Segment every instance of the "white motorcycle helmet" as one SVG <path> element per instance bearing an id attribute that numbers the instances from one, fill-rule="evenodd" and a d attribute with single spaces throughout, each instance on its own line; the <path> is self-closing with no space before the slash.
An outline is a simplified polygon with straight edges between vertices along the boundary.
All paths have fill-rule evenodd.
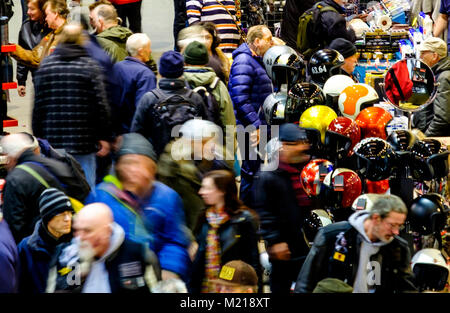
<path id="1" fill-rule="evenodd" d="M 416 252 L 411 261 L 411 268 L 415 276 L 415 281 L 416 285 L 420 291 L 440 291 L 444 289 L 448 281 L 449 272 L 449 267 L 443 255 L 438 249 L 430 248 L 426 248 Z"/>
<path id="2" fill-rule="evenodd" d="M 341 74 L 337 74 L 339 75 L 330 76 L 332 77 L 328 78 L 323 87 L 323 92 L 325 96 L 329 95 L 333 97 L 338 96 L 340 95 L 343 90 L 347 87 L 352 85 L 356 83 L 349 76 Z"/>
<path id="3" fill-rule="evenodd" d="M 374 88 L 367 84 L 357 83 L 347 87 L 343 90 L 339 96 L 338 102 L 339 110 L 343 116 L 350 118 L 355 120 L 359 113 L 366 108 L 372 106 L 379 101 L 379 97 L 377 93 Z"/>
<path id="4" fill-rule="evenodd" d="M 381 195 L 372 193 L 367 193 L 359 196 L 355 199 L 352 205 L 352 210 L 354 211 L 358 211 L 363 210 L 370 211 L 376 199 Z"/>
<path id="5" fill-rule="evenodd" d="M 287 98 L 287 93 L 283 92 L 275 92 L 277 93 L 272 93 L 268 96 L 266 98 L 264 102 L 262 107 L 266 121 L 268 125 L 278 125 L 282 124 L 285 120 L 285 110 Z"/>

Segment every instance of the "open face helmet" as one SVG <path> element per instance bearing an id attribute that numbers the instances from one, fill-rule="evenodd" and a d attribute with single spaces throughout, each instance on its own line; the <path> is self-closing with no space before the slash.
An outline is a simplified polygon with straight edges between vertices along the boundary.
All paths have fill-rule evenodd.
<path id="1" fill-rule="evenodd" d="M 337 116 L 336 112 L 328 106 L 322 105 L 317 105 L 307 109 L 307 110 L 303 112 L 300 118 L 299 122 L 299 126 L 305 128 L 314 128 L 320 131 L 321 135 L 321 142 L 324 143 L 325 137 L 325 133 L 329 125 Z"/>
<path id="2" fill-rule="evenodd" d="M 334 119 L 329 125 L 325 135 L 325 145 L 328 149 L 328 154 L 342 154 L 342 158 L 353 153 L 353 147 L 359 142 L 361 138 L 361 134 L 360 129 L 356 122 L 346 117 L 341 116 Z"/>
<path id="3" fill-rule="evenodd" d="M 364 109 L 372 106 L 379 101 L 379 97 L 377 93 L 374 88 L 367 84 L 358 83 L 347 87 L 340 93 L 338 100 L 338 104 L 340 113 L 344 116 L 355 120 L 359 113 Z"/>
<path id="4" fill-rule="evenodd" d="M 380 138 L 372 137 L 374 138 L 367 138 L 362 140 L 355 146 L 353 150 L 356 157 L 356 162 L 359 173 L 366 178 L 372 181 L 378 181 L 388 179 L 391 175 L 393 169 L 392 168 L 395 163 L 396 157 L 395 153 L 389 143 Z"/>
<path id="5" fill-rule="evenodd" d="M 263 61 L 266 71 L 268 75 L 271 79 L 273 78 L 272 67 L 277 61 L 279 57 L 283 54 L 288 53 L 296 53 L 296 51 L 292 48 L 286 45 L 275 45 L 277 46 L 273 46 L 267 50 L 265 54 L 264 53 Z"/>
<path id="6" fill-rule="evenodd" d="M 350 169 L 344 168 L 338 168 L 328 173 L 323 182 L 323 190 L 321 193 L 321 198 L 323 191 L 323 196 L 326 206 L 336 208 L 334 209 L 350 208 L 357 197 L 361 195 L 362 191 L 362 182 L 357 173 Z"/>
<path id="7" fill-rule="evenodd" d="M 349 76 L 340 74 L 329 77 L 326 81 L 323 87 L 323 92 L 326 100 L 326 104 L 331 107 L 337 112 L 339 111 L 339 107 L 338 103 L 339 97 L 343 90 L 348 87 L 353 85 L 356 83 Z"/>
<path id="8" fill-rule="evenodd" d="M 293 52 L 287 52 L 280 55 L 272 66 L 272 79 L 273 83 L 277 86 L 281 86 L 283 84 L 287 84 L 290 90 L 291 86 L 301 79 L 304 75 L 306 66 L 304 61 L 297 53 Z"/>
<path id="9" fill-rule="evenodd" d="M 368 107 L 360 112 L 355 120 L 361 130 L 361 138 L 378 137 L 385 140 L 387 137 L 386 127 L 392 119 L 392 115 L 384 109 L 379 107 Z"/>
<path id="10" fill-rule="evenodd" d="M 309 243 L 312 243 L 317 233 L 321 227 L 324 227 L 333 223 L 332 217 L 324 210 L 320 209 L 310 211 L 309 216 L 306 217 L 305 222 L 303 228 L 305 235 Z"/>
<path id="11" fill-rule="evenodd" d="M 322 49 L 315 52 L 311 57 L 308 63 L 307 69 L 312 81 L 322 86 L 324 85 L 327 79 L 334 75 L 341 74 L 342 72 L 341 67 L 344 63 L 344 58 L 338 51 L 331 49 Z"/>
<path id="12" fill-rule="evenodd" d="M 446 207 L 444 198 L 440 195 L 436 193 L 428 193 L 420 196 L 414 199 L 412 203 L 407 217 L 410 223 L 412 231 L 419 233 L 421 235 L 428 235 L 442 231 L 446 225 L 448 208 Z"/>
<path id="13" fill-rule="evenodd" d="M 411 172 L 414 179 L 420 181 L 429 181 L 436 178 L 441 178 L 447 176 L 449 168 L 448 163 L 448 156 L 450 152 L 447 149 L 441 142 L 435 139 L 427 138 L 416 142 L 410 149 L 412 156 Z"/>
<path id="14" fill-rule="evenodd" d="M 301 115 L 304 111 L 313 106 L 318 105 L 325 105 L 325 99 L 321 89 L 317 84 L 305 82 L 300 83 L 296 83 L 288 92 L 288 94 L 285 112 L 286 122 L 291 123 L 298 123 Z"/>
<path id="15" fill-rule="evenodd" d="M 276 93 L 272 93 L 268 96 L 266 98 L 264 102 L 262 107 L 265 117 L 266 121 L 268 125 L 279 125 L 285 122 L 285 108 L 286 104 L 287 94 L 282 92 L 278 92 Z"/>
<path id="16" fill-rule="evenodd" d="M 357 197 L 352 204 L 352 209 L 353 211 L 357 211 L 364 210 L 369 211 L 372 209 L 373 205 L 379 196 L 378 194 L 370 193 L 364 193 Z"/>
<path id="17" fill-rule="evenodd" d="M 425 291 L 440 291 L 444 289 L 446 285 L 450 271 L 446 261 L 440 250 L 432 248 L 424 248 L 415 253 L 411 260 L 411 268 L 415 278 L 415 283 L 419 290 L 419 292 Z"/>
<path id="18" fill-rule="evenodd" d="M 387 138 L 387 142 L 389 142 L 395 151 L 398 152 L 402 151 L 403 152 L 408 151 L 413 147 L 417 140 L 417 138 L 415 134 L 408 130 L 394 130 Z"/>
<path id="19" fill-rule="evenodd" d="M 308 196 L 318 196 L 320 193 L 322 183 L 326 175 L 333 170 L 333 164 L 327 160 L 323 159 L 316 159 L 311 161 L 303 167 L 300 176 L 302 186 Z"/>

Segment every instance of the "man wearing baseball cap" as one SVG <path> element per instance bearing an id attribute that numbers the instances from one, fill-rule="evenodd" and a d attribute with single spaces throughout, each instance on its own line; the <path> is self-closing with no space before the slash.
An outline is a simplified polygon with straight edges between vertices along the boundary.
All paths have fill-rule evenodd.
<path id="1" fill-rule="evenodd" d="M 214 280 L 213 281 L 215 288 L 216 293 L 258 293 L 258 277 L 254 268 L 248 264 L 240 260 L 233 260 L 223 265 L 219 274 L 219 278 Z"/>
<path id="2" fill-rule="evenodd" d="M 447 45 L 441 38 L 430 37 L 422 42 L 418 49 L 420 53 L 420 60 L 429 66 L 435 76 L 436 80 L 439 84 L 437 88 L 437 95 L 433 102 L 422 110 L 414 113 L 413 120 L 413 127 L 417 128 L 423 132 L 427 137 L 436 136 L 450 136 L 450 111 L 448 103 L 450 100 L 450 59 L 447 55 Z"/>

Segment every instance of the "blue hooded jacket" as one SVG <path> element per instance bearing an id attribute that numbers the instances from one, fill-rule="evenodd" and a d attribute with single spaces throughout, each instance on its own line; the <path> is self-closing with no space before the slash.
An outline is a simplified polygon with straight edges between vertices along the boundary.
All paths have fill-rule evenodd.
<path id="1" fill-rule="evenodd" d="M 126 238 L 137 242 L 148 243 L 151 250 L 157 254 L 162 269 L 166 270 L 179 274 L 183 280 L 187 280 L 187 275 L 191 262 L 187 250 L 190 243 L 185 223 L 185 219 L 182 201 L 178 194 L 172 189 L 160 182 L 156 181 L 153 184 L 153 189 L 151 195 L 145 199 L 138 199 L 130 193 L 122 190 L 121 184 L 116 177 L 110 175 L 105 177 L 104 182 L 96 186 L 95 195 L 92 192 L 86 199 L 85 204 L 96 202 L 101 202 L 107 204 L 112 210 L 115 222 L 119 224 L 124 229 Z M 138 202 L 138 208 L 131 206 L 129 199 L 133 202 Z"/>
<path id="2" fill-rule="evenodd" d="M 253 55 L 246 42 L 233 52 L 233 62 L 231 68 L 228 87 L 234 107 L 237 124 L 243 125 L 245 127 L 252 124 L 258 129 L 261 124 L 265 125 L 266 123 L 263 112 L 259 112 L 267 96 L 273 92 L 273 86 L 271 80 L 267 74 L 263 62 L 262 57 Z"/>

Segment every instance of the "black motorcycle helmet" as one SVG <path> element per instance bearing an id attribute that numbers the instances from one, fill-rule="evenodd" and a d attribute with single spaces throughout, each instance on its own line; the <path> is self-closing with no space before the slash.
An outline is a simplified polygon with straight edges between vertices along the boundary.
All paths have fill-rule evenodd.
<path id="1" fill-rule="evenodd" d="M 412 231 L 419 233 L 421 235 L 429 235 L 443 230 L 446 225 L 448 208 L 445 205 L 444 197 L 436 193 L 429 193 L 415 198 L 412 203 L 408 214 L 408 218 Z"/>
<path id="2" fill-rule="evenodd" d="M 310 59 L 307 69 L 312 81 L 322 86 L 323 86 L 328 78 L 334 75 L 342 73 L 341 67 L 344 63 L 344 58 L 338 51 L 331 49 L 321 49 L 314 53 Z"/>
<path id="3" fill-rule="evenodd" d="M 412 156 L 411 172 L 414 179 L 418 181 L 428 181 L 448 176 L 449 167 L 448 164 L 448 156 L 450 152 L 447 149 L 441 142 L 435 139 L 426 138 L 415 143 L 410 149 Z"/>
<path id="4" fill-rule="evenodd" d="M 317 84 L 305 82 L 301 83 L 297 83 L 288 91 L 287 104 L 286 102 L 285 114 L 286 122 L 291 123 L 298 123 L 301 115 L 304 111 L 313 106 L 318 105 L 325 105 L 325 98 L 321 89 Z"/>
<path id="5" fill-rule="evenodd" d="M 400 151 L 408 151 L 413 147 L 417 140 L 417 138 L 415 134 L 410 131 L 406 130 L 395 130 L 388 136 L 386 141 L 391 144 L 391 145 L 395 151 L 399 152 Z"/>
<path id="6" fill-rule="evenodd" d="M 373 181 L 378 181 L 388 179 L 391 175 L 396 159 L 396 155 L 391 145 L 386 141 L 377 137 L 370 137 L 362 140 L 354 147 L 354 151 L 358 172 L 367 179 Z"/>
<path id="7" fill-rule="evenodd" d="M 297 53 L 287 52 L 280 55 L 276 60 L 272 66 L 272 80 L 275 86 L 279 88 L 283 84 L 287 84 L 288 90 L 296 83 L 302 80 L 305 76 L 305 70 L 306 66 L 304 61 Z"/>

